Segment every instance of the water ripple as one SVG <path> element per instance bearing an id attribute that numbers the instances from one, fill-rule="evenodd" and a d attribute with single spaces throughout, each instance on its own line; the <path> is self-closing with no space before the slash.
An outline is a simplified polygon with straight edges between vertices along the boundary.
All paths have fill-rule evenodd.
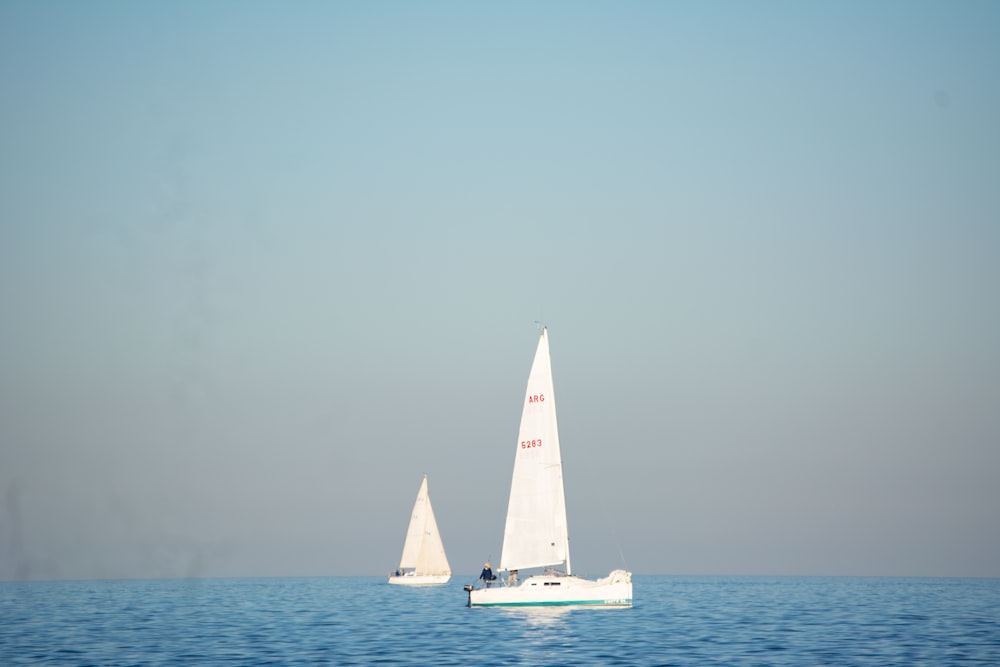
<path id="1" fill-rule="evenodd" d="M 560 609 L 508 610 L 466 608 L 460 580 L 444 587 L 408 590 L 386 585 L 382 578 L 322 578 L 0 583 L 0 664 L 5 665 L 374 665 L 658 665 L 674 667 L 700 665 L 947 665 L 1000 664 L 1000 580 L 957 579 L 635 577 L 636 606 L 632 609 Z"/>

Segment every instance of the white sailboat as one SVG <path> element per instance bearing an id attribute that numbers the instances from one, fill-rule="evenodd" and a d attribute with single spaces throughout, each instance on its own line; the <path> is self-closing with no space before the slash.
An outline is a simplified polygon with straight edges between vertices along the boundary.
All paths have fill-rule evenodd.
<path id="1" fill-rule="evenodd" d="M 474 586 L 466 586 L 469 607 L 579 606 L 632 607 L 631 573 L 625 570 L 614 570 L 606 577 L 592 581 L 571 574 L 564 488 L 547 331 L 543 327 L 529 377 L 517 443 L 500 567 L 508 575 L 490 583 L 481 581 Z M 543 572 L 518 580 L 519 571 L 531 568 L 550 568 Z M 550 569 L 565 564 L 565 572 Z"/>
<path id="2" fill-rule="evenodd" d="M 450 580 L 451 571 L 436 522 L 428 492 L 427 474 L 425 474 L 419 489 L 411 517 L 398 570 L 388 576 L 388 584 L 423 586 L 445 584 Z"/>

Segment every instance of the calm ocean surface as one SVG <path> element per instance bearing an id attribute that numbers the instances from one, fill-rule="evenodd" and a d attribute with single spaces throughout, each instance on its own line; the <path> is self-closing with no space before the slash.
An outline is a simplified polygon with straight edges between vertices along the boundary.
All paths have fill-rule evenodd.
<path id="1" fill-rule="evenodd" d="M 634 609 L 510 610 L 466 608 L 462 587 L 471 577 L 455 577 L 447 586 L 422 589 L 389 586 L 383 577 L 361 577 L 0 583 L 0 665 L 464 665 L 935 665 L 1000 665 L 1000 579 L 958 579 L 634 576 Z"/>

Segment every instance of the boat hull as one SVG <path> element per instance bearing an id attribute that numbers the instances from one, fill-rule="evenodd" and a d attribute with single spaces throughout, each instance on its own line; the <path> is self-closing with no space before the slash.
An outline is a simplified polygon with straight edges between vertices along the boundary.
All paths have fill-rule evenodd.
<path id="1" fill-rule="evenodd" d="M 532 607 L 555 606 L 618 607 L 632 607 L 632 592 L 631 573 L 621 570 L 615 570 L 607 577 L 594 581 L 572 576 L 550 574 L 531 576 L 518 585 L 499 585 L 469 590 L 469 607 Z"/>
<path id="2" fill-rule="evenodd" d="M 447 584 L 451 577 L 451 574 L 443 575 L 421 575 L 408 573 L 400 576 L 394 575 L 389 575 L 388 580 L 388 584 L 412 586 L 430 586 Z"/>

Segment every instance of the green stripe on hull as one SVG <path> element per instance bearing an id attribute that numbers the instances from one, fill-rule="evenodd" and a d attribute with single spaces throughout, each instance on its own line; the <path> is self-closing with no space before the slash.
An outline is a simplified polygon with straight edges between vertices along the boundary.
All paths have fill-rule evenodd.
<path id="1" fill-rule="evenodd" d="M 563 602 L 473 602 L 472 607 L 632 607 L 632 601 L 622 602 L 606 602 L 603 600 L 567 600 Z"/>

